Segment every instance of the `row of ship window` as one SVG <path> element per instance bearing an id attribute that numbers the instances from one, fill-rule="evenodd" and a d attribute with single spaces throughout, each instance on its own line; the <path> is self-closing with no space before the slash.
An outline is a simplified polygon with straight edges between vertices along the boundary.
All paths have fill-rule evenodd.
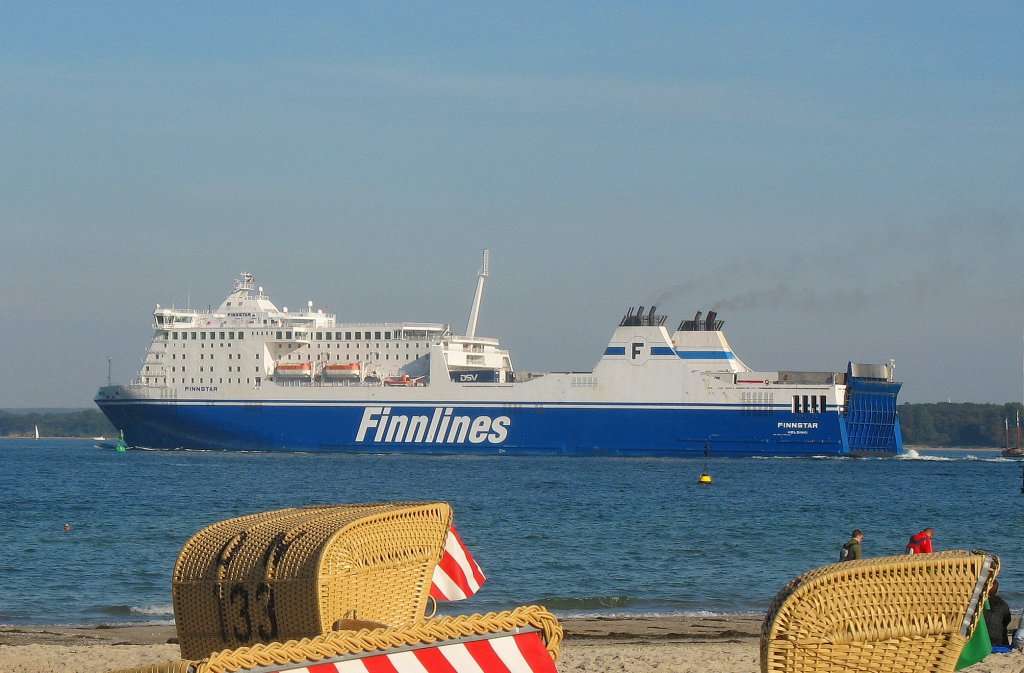
<path id="1" fill-rule="evenodd" d="M 366 348 L 364 349 L 377 348 L 381 348 L 381 343 L 365 342 L 353 344 L 355 349 Z M 419 349 L 426 346 L 425 342 L 405 342 L 405 347 L 407 350 L 413 347 Z M 278 350 L 294 350 L 293 346 L 289 344 L 276 344 L 272 346 Z M 393 342 L 384 342 L 383 348 L 389 349 Z M 318 344 L 318 346 L 330 349 L 333 344 Z M 394 343 L 396 350 L 401 348 L 400 343 Z M 307 348 L 311 344 L 302 344 L 299 348 Z M 348 349 L 353 346 L 345 344 L 344 348 Z M 337 344 L 338 349 L 342 348 L 342 344 Z"/>
<path id="2" fill-rule="evenodd" d="M 231 367 L 233 366 L 228 366 L 228 371 L 236 371 L 241 372 L 241 367 L 239 366 L 236 370 Z M 201 364 L 198 369 L 201 371 L 205 371 L 205 367 Z M 176 366 L 172 366 L 171 369 L 172 372 L 176 372 L 177 370 Z M 143 370 L 149 373 L 150 369 L 148 365 Z M 210 373 L 214 371 L 212 364 L 209 369 Z M 256 367 L 256 371 L 258 374 L 261 370 L 260 367 Z M 182 373 L 186 372 L 185 366 L 182 366 Z"/>
<path id="3" fill-rule="evenodd" d="M 143 381 L 144 384 L 151 384 L 159 383 L 160 379 L 151 379 L 147 377 Z M 228 378 L 226 383 L 242 383 L 241 378 L 235 379 Z M 203 377 L 198 380 L 199 385 L 207 383 Z M 245 380 L 245 384 L 250 384 L 252 381 L 248 376 Z M 196 384 L 197 382 L 195 378 L 191 378 L 189 382 L 191 384 Z M 260 385 L 261 378 L 256 376 L 256 385 Z M 176 378 L 171 378 L 170 383 L 174 385 L 177 381 Z M 223 385 L 226 381 L 221 377 L 218 382 Z M 215 382 L 213 378 L 211 378 L 208 384 L 214 384 Z M 186 383 L 186 381 L 183 377 L 182 384 Z"/>
<path id="4" fill-rule="evenodd" d="M 358 360 L 367 360 L 372 358 L 378 360 L 382 359 L 380 352 L 372 352 L 361 358 L 355 358 Z M 317 353 L 316 361 L 330 361 L 332 356 L 328 353 L 321 354 Z M 155 359 L 162 359 L 164 354 L 160 353 L 152 353 Z M 410 354 L 405 354 L 405 360 L 407 361 L 413 358 Z M 352 359 L 351 355 L 345 354 L 344 359 L 348 361 Z M 311 362 L 312 358 L 311 354 L 306 354 L 306 360 Z M 178 359 L 176 352 L 171 354 L 171 359 Z M 390 360 L 390 354 L 384 354 L 384 360 Z M 199 359 L 205 359 L 205 354 L 199 353 Z M 255 353 L 255 359 L 260 360 L 260 353 Z M 292 355 L 288 353 L 285 359 L 292 360 Z M 183 353 L 180 359 L 187 359 L 187 355 Z M 234 354 L 228 353 L 228 359 L 232 359 Z M 210 360 L 215 359 L 214 354 L 210 353 Z M 297 355 L 296 359 L 301 361 L 301 355 Z M 400 359 L 400 355 L 396 353 L 396 360 Z M 341 356 L 339 353 L 336 359 L 341 360 Z M 240 353 L 238 359 L 242 359 Z"/>
<path id="5" fill-rule="evenodd" d="M 358 361 L 367 361 L 371 359 L 377 360 L 381 360 L 381 353 L 377 352 L 371 352 L 361 356 L 358 355 L 354 356 L 345 353 L 344 360 L 349 361 L 353 360 Z M 318 352 L 316 359 L 318 361 L 322 360 L 327 361 L 331 361 L 331 355 L 328 353 L 322 354 L 323 358 Z M 406 353 L 404 359 L 407 361 L 413 359 L 413 355 Z M 313 361 L 311 354 L 306 354 L 306 361 Z M 292 355 L 287 353 L 286 357 L 280 359 L 292 360 Z M 384 354 L 384 360 L 390 360 L 390 354 Z M 401 359 L 401 354 L 395 354 L 395 360 Z M 301 353 L 294 359 L 302 361 Z M 342 357 L 339 353 L 335 358 L 340 361 Z"/>
<path id="6" fill-rule="evenodd" d="M 236 338 L 236 332 L 232 331 L 224 332 L 225 331 L 217 332 L 212 331 L 208 332 L 180 332 L 180 340 L 187 340 L 190 338 L 193 340 L 213 340 L 218 339 L 218 333 L 220 340 L 233 340 Z M 173 340 L 179 340 L 179 332 L 171 332 Z M 243 340 L 245 337 L 245 332 L 237 332 L 237 338 Z"/>
<path id="7" fill-rule="evenodd" d="M 792 413 L 797 414 L 817 414 L 826 412 L 826 395 L 792 395 Z"/>
<path id="8" fill-rule="evenodd" d="M 366 342 L 364 343 L 355 343 L 354 348 L 359 349 L 361 346 L 367 348 L 381 348 L 381 343 L 372 343 Z M 405 348 L 410 349 L 413 345 L 417 350 L 427 345 L 423 342 L 419 341 L 413 342 L 405 341 Z M 281 344 L 275 344 L 276 350 L 291 349 L 292 346 Z M 391 342 L 385 342 L 382 348 L 389 349 L 392 344 Z M 229 340 L 234 338 L 234 333 L 232 332 L 226 333 L 230 335 Z M 326 348 L 331 348 L 333 344 L 326 344 Z M 200 346 L 205 348 L 206 343 L 201 343 Z M 189 340 L 183 335 L 182 341 Z M 396 349 L 400 349 L 400 345 L 396 343 Z M 218 344 L 222 347 L 226 345 L 223 343 Z M 303 344 L 303 346 L 309 346 L 309 344 Z M 227 345 L 231 347 L 230 341 Z M 177 338 L 177 333 L 175 333 L 175 338 Z M 211 343 L 211 348 L 214 346 Z M 199 334 L 205 334 L 204 332 Z M 348 348 L 347 344 L 345 348 Z"/>
<path id="9" fill-rule="evenodd" d="M 314 332 L 314 339 L 318 341 L 367 340 L 391 340 L 393 336 L 397 339 L 401 334 L 388 331 L 375 331 L 357 332 L 348 331 L 344 332 Z M 236 338 L 245 339 L 245 331 L 198 331 L 184 332 L 172 331 L 163 333 L 166 339 L 168 332 L 173 340 L 226 340 L 232 340 Z M 309 333 L 279 330 L 274 332 L 276 339 L 290 340 L 294 338 L 305 339 L 309 338 Z"/>
<path id="10" fill-rule="evenodd" d="M 314 332 L 314 339 L 315 341 L 368 340 L 374 339 L 379 340 L 383 339 L 388 340 L 392 340 L 392 332 L 383 332 L 379 331 L 373 332 L 352 332 Z M 305 339 L 309 339 L 309 333 L 303 332 L 294 332 L 294 338 L 292 331 L 275 331 L 275 338 L 279 340 Z"/>
<path id="11" fill-rule="evenodd" d="M 331 360 L 331 353 L 316 353 L 316 360 L 321 360 L 321 354 L 324 360 Z M 368 352 L 367 359 L 373 355 L 377 360 L 381 360 L 381 354 L 378 352 Z M 157 352 L 153 353 L 158 361 L 164 356 L 164 353 Z M 171 360 L 177 360 L 179 355 L 175 352 L 171 352 Z M 199 353 L 199 360 L 206 360 L 206 353 Z M 384 360 L 391 360 L 391 355 L 388 353 L 384 353 Z M 306 353 L 306 360 L 312 360 L 312 353 Z M 227 353 L 227 359 L 231 360 L 235 353 Z M 186 353 L 181 353 L 181 360 L 185 360 L 187 356 Z M 406 360 L 412 359 L 412 355 L 406 352 Z M 296 354 L 296 360 L 302 360 L 302 354 Z M 253 353 L 258 361 L 260 353 Z M 214 360 L 214 354 L 210 352 L 210 360 Z M 292 353 L 288 353 L 288 360 L 292 360 Z M 345 360 L 351 359 L 351 355 L 345 355 Z M 394 353 L 395 360 L 398 360 L 398 353 Z M 339 353 L 336 358 L 341 361 L 341 354 Z M 239 360 L 242 360 L 242 353 L 239 353 Z"/>
<path id="12" fill-rule="evenodd" d="M 199 359 L 205 359 L 205 354 L 200 352 Z M 172 359 L 177 359 L 177 353 L 171 353 Z M 228 359 L 233 359 L 234 355 L 233 353 L 228 353 Z M 187 354 L 183 353 L 181 356 L 181 359 L 187 359 Z M 215 359 L 215 354 L 210 352 L 210 359 Z M 260 359 L 260 354 L 255 352 L 255 359 Z M 159 358 L 164 354 L 159 353 L 155 353 L 156 357 Z M 242 359 L 241 354 L 238 354 L 238 359 Z"/>
<path id="13" fill-rule="evenodd" d="M 380 353 L 370 353 L 366 359 L 369 360 L 370 356 L 377 361 L 381 360 Z M 347 355 L 346 354 L 345 358 L 346 362 L 351 360 L 351 356 Z M 145 365 L 144 370 L 146 372 L 150 371 L 149 365 Z M 390 355 L 385 354 L 384 360 L 390 360 Z M 411 356 L 407 354 L 405 358 L 407 361 L 411 359 Z M 330 360 L 329 355 L 324 357 L 325 362 Z M 172 354 L 172 359 L 177 359 L 175 354 Z M 291 360 L 291 355 L 288 355 L 286 359 Z M 307 355 L 307 362 L 312 359 Z M 175 367 L 172 365 L 172 371 L 176 371 Z M 227 370 L 232 371 L 231 366 L 229 366 Z M 259 354 L 256 354 L 256 359 L 259 359 Z M 203 359 L 203 355 L 201 354 L 199 359 Z M 204 367 L 200 366 L 200 370 L 202 371 Z M 184 354 L 181 359 L 186 359 Z M 316 360 L 320 360 L 319 354 Z M 339 355 L 338 359 L 340 362 L 341 358 Z M 396 355 L 396 360 L 400 358 Z M 362 361 L 362 359 L 357 359 L 357 361 Z M 259 371 L 260 367 L 257 367 L 257 371 Z M 159 359 L 159 354 L 156 355 Z M 297 358 L 296 359 L 301 360 L 301 358 Z"/>

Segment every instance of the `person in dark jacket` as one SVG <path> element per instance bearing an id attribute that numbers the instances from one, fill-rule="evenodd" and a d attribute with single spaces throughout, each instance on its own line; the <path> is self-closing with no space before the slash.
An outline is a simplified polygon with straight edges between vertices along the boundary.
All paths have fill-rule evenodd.
<path id="1" fill-rule="evenodd" d="M 839 561 L 847 561 L 858 560 L 862 558 L 862 548 L 861 543 L 863 539 L 862 530 L 856 529 L 851 533 L 851 539 L 842 546 Z"/>
<path id="2" fill-rule="evenodd" d="M 1008 605 L 998 594 L 998 581 L 994 579 L 988 598 L 988 608 L 983 611 L 992 646 L 1003 647 L 1009 647 L 1008 629 L 1011 619 L 1010 609 Z"/>

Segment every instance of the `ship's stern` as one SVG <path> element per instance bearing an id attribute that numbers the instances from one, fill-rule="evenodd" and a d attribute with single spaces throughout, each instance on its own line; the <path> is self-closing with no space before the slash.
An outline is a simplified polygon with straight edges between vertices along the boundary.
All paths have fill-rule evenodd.
<path id="1" fill-rule="evenodd" d="M 849 455 L 860 456 L 890 456 L 903 454 L 903 444 L 897 408 L 897 396 L 902 384 L 892 380 L 892 365 L 868 365 L 850 362 L 848 366 L 846 381 L 846 401 L 842 421 L 844 440 Z"/>

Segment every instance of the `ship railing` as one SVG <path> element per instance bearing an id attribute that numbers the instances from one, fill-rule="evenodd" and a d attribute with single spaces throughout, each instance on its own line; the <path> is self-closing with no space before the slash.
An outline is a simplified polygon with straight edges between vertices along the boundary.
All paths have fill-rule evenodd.
<path id="1" fill-rule="evenodd" d="M 122 389 L 130 394 L 132 398 L 155 399 L 173 399 L 177 398 L 177 388 L 168 385 L 152 383 L 146 384 L 137 379 L 133 379 L 130 383 L 124 385 Z"/>
<path id="2" fill-rule="evenodd" d="M 450 329 L 449 324 L 433 323 L 411 322 L 403 322 L 398 324 L 400 326 L 404 329 L 414 330 L 443 331 Z"/>
<path id="3" fill-rule="evenodd" d="M 399 322 L 345 322 L 343 324 L 346 329 L 351 328 L 364 328 L 369 327 L 373 328 L 409 330 L 414 331 L 441 332 L 448 329 L 448 325 L 437 323 Z"/>
<path id="4" fill-rule="evenodd" d="M 845 378 L 844 374 L 836 372 L 816 372 L 794 371 L 779 371 L 776 382 L 785 385 L 834 385 L 840 382 L 839 378 Z M 739 374 L 738 377 L 742 377 L 746 374 Z"/>
<path id="5" fill-rule="evenodd" d="M 706 320 L 683 320 L 678 326 L 677 331 L 721 331 L 724 325 L 724 320 L 714 320 L 710 326 L 707 324 Z"/>
<path id="6" fill-rule="evenodd" d="M 446 349 L 455 350 L 460 350 L 468 352 L 485 352 L 489 347 L 496 347 L 500 345 L 499 339 L 488 337 L 475 337 L 453 336 L 449 339 L 442 342 Z"/>
<path id="7" fill-rule="evenodd" d="M 233 317 L 228 319 L 217 315 L 215 319 L 207 320 L 202 323 L 189 323 L 161 324 L 154 322 L 151 326 L 154 330 L 165 331 L 178 331 L 183 332 L 214 328 L 223 329 L 240 329 L 244 327 L 262 327 L 267 328 L 281 325 L 268 323 L 259 318 L 251 318 L 241 319 Z"/>
<path id="8" fill-rule="evenodd" d="M 270 379 L 271 382 L 282 387 L 379 387 L 384 386 L 383 379 L 375 381 L 361 380 L 323 380 L 319 378 L 312 380 L 305 378 L 297 379 Z"/>
<path id="9" fill-rule="evenodd" d="M 208 307 L 207 309 L 189 308 L 182 309 L 171 306 L 172 307 L 162 307 L 155 310 L 154 313 L 155 313 L 167 316 L 184 315 L 190 315 L 192 316 L 212 313 L 212 307 Z"/>

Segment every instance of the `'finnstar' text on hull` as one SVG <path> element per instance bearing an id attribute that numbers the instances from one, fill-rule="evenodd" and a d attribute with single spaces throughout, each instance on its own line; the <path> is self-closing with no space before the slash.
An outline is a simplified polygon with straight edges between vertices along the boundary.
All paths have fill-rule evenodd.
<path id="1" fill-rule="evenodd" d="M 466 334 L 456 336 L 445 323 L 342 323 L 310 302 L 305 312 L 279 311 L 249 274 L 243 274 L 222 304 L 214 310 L 155 308 L 154 337 L 136 379 L 131 384 L 101 387 L 94 401 L 132 447 L 276 451 L 536 455 L 703 456 L 706 447 L 716 456 L 894 455 L 903 451 L 896 401 L 899 389 L 890 364 L 847 364 L 844 372 L 753 371 L 733 353 L 714 311 L 682 322 L 671 334 L 654 308 L 628 311 L 592 372 L 515 372 L 509 354 L 496 339 L 476 336 L 476 324 L 489 263 L 485 250 Z"/>

